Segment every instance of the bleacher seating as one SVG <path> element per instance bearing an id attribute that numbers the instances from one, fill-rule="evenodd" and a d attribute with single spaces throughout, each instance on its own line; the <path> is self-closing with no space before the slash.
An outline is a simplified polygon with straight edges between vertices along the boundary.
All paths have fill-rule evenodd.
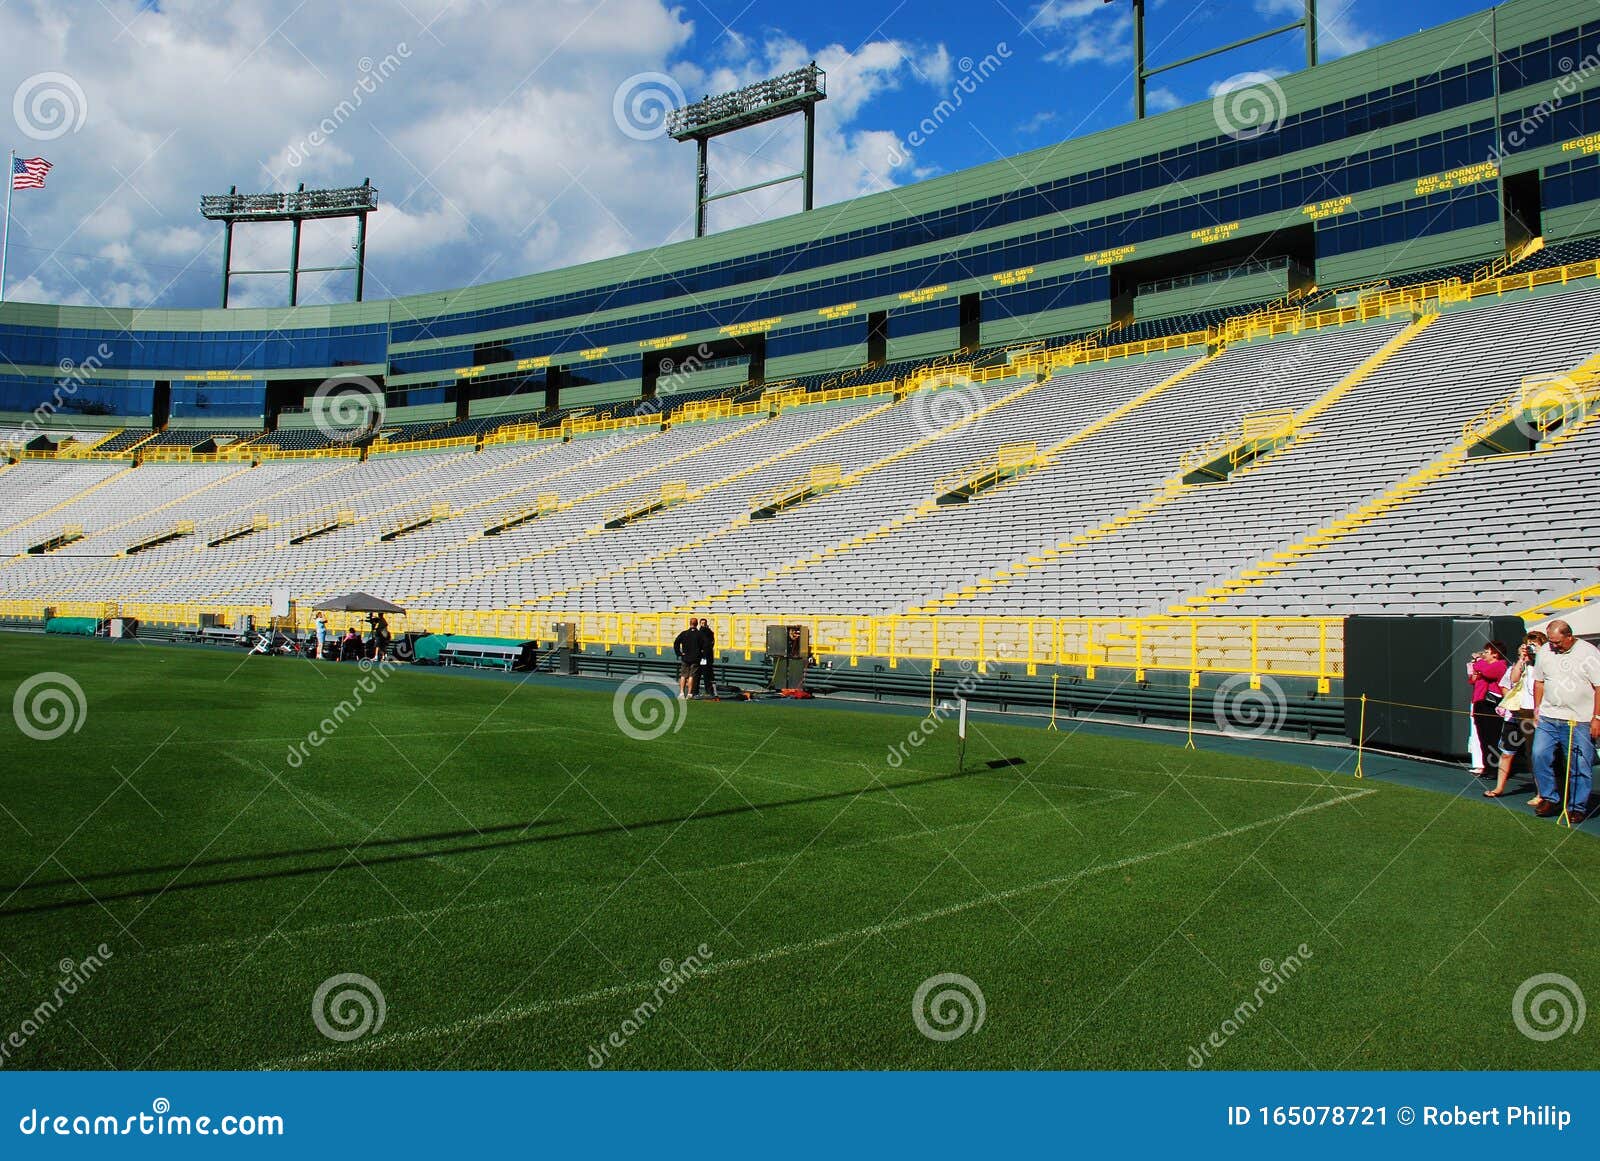
<path id="1" fill-rule="evenodd" d="M 1503 276 L 1510 276 L 1600 259 L 1600 235 L 1572 240 L 1545 246 L 1508 268 Z"/>
<path id="2" fill-rule="evenodd" d="M 260 431 L 238 428 L 216 429 L 169 428 L 158 433 L 143 446 L 147 448 L 191 448 L 213 439 L 221 443 L 246 442 L 260 435 Z"/>
<path id="3" fill-rule="evenodd" d="M 1159 613 L 1250 614 L 1514 610 L 1600 581 L 1590 526 L 1599 488 L 1600 419 L 1578 420 L 1534 452 L 1454 461 L 1465 423 L 1518 388 L 1525 376 L 1568 372 L 1600 353 L 1600 289 L 1587 282 L 1548 293 L 1454 305 L 1424 327 L 1407 315 L 1288 336 L 1068 366 L 1043 381 L 1021 376 L 717 419 L 391 456 L 195 463 L 28 459 L 0 469 L 0 600 L 259 606 L 285 586 L 301 601 L 356 587 L 383 593 L 413 608 L 445 610 L 660 611 L 876 614 L 922 609 L 990 615 L 1122 615 Z M 1258 411 L 1299 416 L 1290 438 L 1219 482 L 1185 482 L 1185 452 L 1221 441 Z M 1038 464 L 962 505 L 934 505 L 938 481 L 1018 440 L 1037 444 Z M 1251 567 L 1393 491 L 1444 456 L 1448 470 L 1369 521 L 1264 573 Z M 592 406 L 386 428 L 390 441 L 488 433 L 512 423 L 553 425 Z M 314 451 L 329 444 L 316 430 L 267 432 L 164 430 L 145 446 L 184 448 L 216 435 Z M 751 501 L 836 464 L 840 485 L 752 522 Z M 1258 308 L 1246 305 L 1117 329 L 1106 344 L 1192 331 Z M 613 413 L 671 414 L 695 399 L 759 397 L 761 388 L 718 388 L 672 395 Z M 814 388 L 903 378 L 927 363 L 903 362 L 794 384 Z M 644 505 L 681 481 L 682 500 L 608 531 L 608 513 Z M 188 520 L 196 532 L 129 556 L 119 554 Z M 83 534 L 46 555 L 21 555 L 70 526 Z M 1506 495 L 1538 497 L 1514 523 L 1502 511 Z M 106 446 L 125 451 L 149 433 L 129 429 Z M 975 353 L 1001 369 L 1005 346 Z M 208 548 L 208 536 L 250 530 Z"/>
<path id="4" fill-rule="evenodd" d="M 105 453 L 116 453 L 129 451 L 151 437 L 153 433 L 150 428 L 128 428 L 119 432 L 108 440 L 97 445 L 95 451 Z"/>

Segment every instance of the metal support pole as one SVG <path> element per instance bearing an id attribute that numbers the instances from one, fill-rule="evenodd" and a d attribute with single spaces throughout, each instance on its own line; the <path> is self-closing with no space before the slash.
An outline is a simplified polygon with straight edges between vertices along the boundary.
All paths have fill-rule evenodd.
<path id="1" fill-rule="evenodd" d="M 708 177 L 708 139 L 700 136 L 697 140 L 697 167 L 695 221 L 696 220 L 695 237 L 703 237 L 706 232 L 706 200 Z"/>
<path id="2" fill-rule="evenodd" d="M 221 307 L 227 310 L 229 301 L 229 286 L 230 280 L 233 222 L 229 220 L 224 222 L 224 234 L 222 290 Z"/>
<path id="3" fill-rule="evenodd" d="M 356 257 L 355 302 L 363 302 L 364 286 L 364 271 L 367 223 L 367 213 L 358 214 Z"/>
<path id="4" fill-rule="evenodd" d="M 1306 13 L 1305 17 L 1306 29 L 1307 65 L 1311 68 L 1317 67 L 1319 60 L 1317 12 L 1317 0 L 1306 0 Z"/>
<path id="5" fill-rule="evenodd" d="M 0 301 L 4 301 L 7 259 L 9 246 L 9 229 L 12 206 L 12 194 L 15 187 L 16 154 L 13 149 L 9 154 L 9 160 L 7 170 L 7 182 L 3 230 L 0 234 Z"/>
<path id="6" fill-rule="evenodd" d="M 297 306 L 302 224 L 300 218 L 295 218 L 292 223 L 292 241 L 289 273 L 290 277 L 290 307 Z"/>
<path id="7" fill-rule="evenodd" d="M 1144 0 L 1132 0 L 1133 20 L 1135 103 L 1135 118 L 1142 121 L 1146 114 L 1146 69 Z"/>
<path id="8" fill-rule="evenodd" d="M 804 176 L 803 183 L 803 211 L 809 211 L 813 208 L 814 200 L 815 105 L 807 104 L 804 110 L 805 132 Z"/>

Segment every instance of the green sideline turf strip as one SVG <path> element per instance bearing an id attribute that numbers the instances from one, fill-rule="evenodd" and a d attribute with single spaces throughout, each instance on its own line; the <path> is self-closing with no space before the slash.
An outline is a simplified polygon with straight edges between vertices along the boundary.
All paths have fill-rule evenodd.
<path id="1" fill-rule="evenodd" d="M 1170 745 L 983 722 L 969 742 L 965 773 L 954 775 L 954 724 L 946 724 L 896 768 L 887 759 L 919 719 L 800 705 L 689 704 L 679 730 L 642 742 L 618 730 L 610 685 L 477 681 L 419 671 L 369 678 L 360 706 L 314 747 L 306 739 L 356 689 L 362 670 L 216 652 L 0 635 L 0 708 L 40 672 L 65 673 L 82 689 L 87 709 L 75 733 L 37 742 L 1 717 L 0 1035 L 5 1067 L 587 1067 L 602 1044 L 607 1067 L 1187 1067 L 1192 1049 L 1217 1032 L 1209 1068 L 1568 1068 L 1594 1065 L 1594 1027 L 1543 1043 L 1519 1033 L 1512 996 L 1529 976 L 1559 972 L 1600 995 L 1600 843 L 1546 823 L 1431 792 Z M 345 972 L 368 977 L 384 995 L 382 1028 L 346 1043 L 321 1034 L 311 1012 L 319 984 Z M 947 1042 L 923 1036 L 912 1016 L 918 985 L 942 972 L 965 975 L 983 995 L 983 1025 Z M 103 943 L 112 955 L 55 1005 L 64 960 L 81 965 Z M 694 955 L 701 965 L 663 991 L 660 973 Z M 1264 972 L 1284 981 L 1257 993 Z"/>

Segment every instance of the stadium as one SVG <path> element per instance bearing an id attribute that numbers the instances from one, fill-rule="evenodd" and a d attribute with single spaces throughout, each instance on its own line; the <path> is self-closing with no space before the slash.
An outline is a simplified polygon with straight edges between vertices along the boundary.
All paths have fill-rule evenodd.
<path id="1" fill-rule="evenodd" d="M 1018 156 L 818 208 L 795 214 L 524 277 L 414 296 L 276 308 L 226 306 L 189 310 L 0 302 L 0 686 L 8 702 L 0 938 L 13 983 L 0 1007 L 5 1067 L 74 1069 L 1579 1068 L 1594 1064 L 1581 987 L 1600 984 L 1599 848 L 1582 771 L 1587 720 L 1570 724 L 1553 806 L 1519 762 L 1492 801 L 1467 665 L 1490 640 L 1600 635 L 1600 555 L 1600 12 L 1552 0 L 1507 3 L 1343 58 L 1309 66 Z M 676 112 L 683 140 L 705 143 L 761 114 L 810 116 L 826 82 L 814 66 L 745 93 L 733 117 L 712 98 Z M 235 226 L 382 211 L 371 184 L 330 191 L 207 197 L 205 215 Z"/>

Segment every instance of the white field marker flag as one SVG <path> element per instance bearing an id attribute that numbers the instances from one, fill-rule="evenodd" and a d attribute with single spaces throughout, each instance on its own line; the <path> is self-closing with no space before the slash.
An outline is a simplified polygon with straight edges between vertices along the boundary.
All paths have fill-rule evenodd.
<path id="1" fill-rule="evenodd" d="M 958 699 L 958 749 L 956 773 L 960 773 L 964 765 L 964 753 L 967 730 L 967 703 L 965 699 Z"/>

